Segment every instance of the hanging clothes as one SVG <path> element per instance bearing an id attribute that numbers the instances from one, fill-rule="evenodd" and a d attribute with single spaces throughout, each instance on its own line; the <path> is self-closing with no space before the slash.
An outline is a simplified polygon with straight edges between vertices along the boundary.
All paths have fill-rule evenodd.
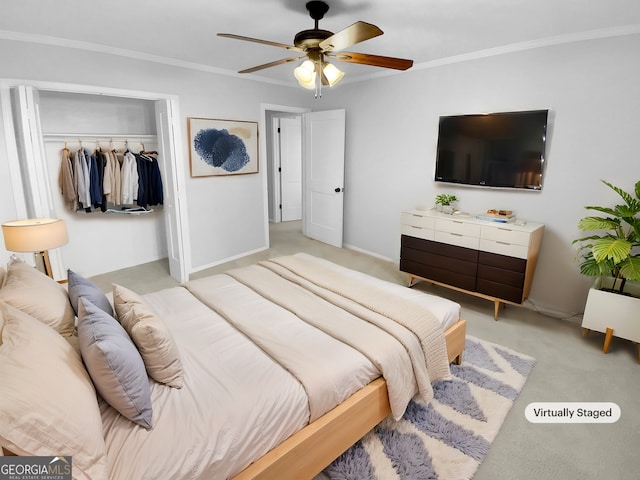
<path id="1" fill-rule="evenodd" d="M 159 163 L 156 157 L 154 157 L 151 163 L 149 180 L 150 186 L 151 196 L 151 200 L 150 205 L 163 205 L 164 196 L 163 191 L 163 187 L 162 178 L 159 166 Z"/>
<path id="2" fill-rule="evenodd" d="M 61 161 L 58 180 L 58 185 L 66 207 L 71 211 L 76 211 L 78 207 L 78 194 L 74 174 L 73 161 L 69 149 L 65 147 L 61 152 Z"/>
<path id="3" fill-rule="evenodd" d="M 121 162 L 118 158 L 115 150 L 109 150 L 105 156 L 105 170 L 103 182 L 103 193 L 105 197 L 106 204 L 111 203 L 116 206 L 121 205 Z"/>
<path id="4" fill-rule="evenodd" d="M 139 206 L 146 208 L 150 206 L 159 205 L 163 205 L 163 186 L 158 162 L 156 157 L 150 154 L 146 154 L 143 152 L 136 156 L 139 177 L 138 198 L 137 202 Z"/>
<path id="5" fill-rule="evenodd" d="M 104 212 L 151 212 L 150 206 L 162 205 L 164 200 L 162 179 L 156 152 L 142 152 L 135 154 L 128 149 L 121 154 L 115 150 L 103 151 L 98 147 L 91 155 L 83 147 L 72 153 L 68 150 L 66 146 L 61 152 L 61 160 L 58 180 L 60 191 L 66 206 L 72 211 L 83 210 L 88 213 L 97 210 Z"/>
<path id="6" fill-rule="evenodd" d="M 91 200 L 93 208 L 102 208 L 103 200 L 103 190 L 102 186 L 104 174 L 104 161 L 100 151 L 96 150 L 90 157 L 91 164 L 90 175 L 90 184 Z M 106 211 L 105 207 L 104 211 Z"/>
<path id="7" fill-rule="evenodd" d="M 137 163 L 136 158 L 132 152 L 128 151 L 124 154 L 123 163 L 121 169 L 121 205 L 131 205 L 138 199 L 139 181 Z"/>
<path id="8" fill-rule="evenodd" d="M 79 208 L 85 209 L 90 209 L 91 205 L 90 182 L 90 165 L 87 152 L 81 147 L 74 155 L 74 165 L 76 184 L 76 189 L 78 193 L 78 198 Z"/>

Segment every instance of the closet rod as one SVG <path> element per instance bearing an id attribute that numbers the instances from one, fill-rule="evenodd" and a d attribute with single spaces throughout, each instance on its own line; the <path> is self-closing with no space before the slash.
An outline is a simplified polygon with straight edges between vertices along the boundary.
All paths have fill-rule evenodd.
<path id="1" fill-rule="evenodd" d="M 89 134 L 85 133 L 81 134 L 57 133 L 48 133 L 43 135 L 43 140 L 46 142 L 50 142 L 64 140 L 71 142 L 78 139 L 89 142 L 97 140 L 103 140 L 124 141 L 135 142 L 139 140 L 152 141 L 157 141 L 157 135 L 153 134 L 145 134 L 127 135 L 119 134 L 115 135 L 103 134 Z"/>

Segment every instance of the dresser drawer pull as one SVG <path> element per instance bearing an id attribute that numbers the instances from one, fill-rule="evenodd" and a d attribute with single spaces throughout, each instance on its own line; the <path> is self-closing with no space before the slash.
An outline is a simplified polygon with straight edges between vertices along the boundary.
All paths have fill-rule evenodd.
<path id="1" fill-rule="evenodd" d="M 501 241 L 496 241 L 497 244 L 506 245 L 511 245 L 510 243 Z"/>
<path id="2" fill-rule="evenodd" d="M 507 228 L 498 227 L 499 231 L 500 230 L 511 232 L 514 230 Z"/>
<path id="3" fill-rule="evenodd" d="M 462 224 L 465 222 L 453 220 L 452 222 L 458 224 Z"/>
<path id="4" fill-rule="evenodd" d="M 459 237 L 463 237 L 463 235 L 461 234 L 454 233 L 450 233 L 450 235 Z"/>
<path id="5" fill-rule="evenodd" d="M 421 218 L 425 218 L 421 215 L 415 214 L 412 214 L 413 217 Z"/>

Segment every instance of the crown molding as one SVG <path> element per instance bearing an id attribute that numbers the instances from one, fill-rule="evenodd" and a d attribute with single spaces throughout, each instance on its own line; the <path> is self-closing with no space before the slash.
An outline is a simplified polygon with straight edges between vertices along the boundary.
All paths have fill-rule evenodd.
<path id="1" fill-rule="evenodd" d="M 402 72 L 387 70 L 359 76 L 352 76 L 341 83 L 355 83 L 419 70 L 423 70 L 517 52 L 578 42 L 640 34 L 640 25 L 634 24 L 623 26 L 586 31 L 516 43 L 423 62 L 416 64 L 409 70 Z M 144 61 L 210 73 L 241 79 L 248 79 L 264 83 L 297 88 L 297 83 L 276 80 L 258 75 L 248 74 L 241 75 L 234 71 L 203 64 L 126 49 L 44 35 L 11 31 L 7 30 L 0 30 L 0 39 L 83 50 L 102 54 L 119 56 Z"/>
<path id="2" fill-rule="evenodd" d="M 193 70 L 199 71 L 237 78 L 247 79 L 284 86 L 293 86 L 286 82 L 281 81 L 255 75 L 241 75 L 234 71 L 194 62 L 190 62 L 168 57 L 150 54 L 138 51 L 114 47 L 88 42 L 66 39 L 44 35 L 3 30 L 0 30 L 0 39 L 29 43 L 41 44 L 45 45 L 82 50 L 91 52 L 117 56 Z"/>

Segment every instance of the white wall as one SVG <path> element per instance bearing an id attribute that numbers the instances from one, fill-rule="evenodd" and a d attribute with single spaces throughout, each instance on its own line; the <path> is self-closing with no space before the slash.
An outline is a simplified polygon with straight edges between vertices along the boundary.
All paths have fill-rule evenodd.
<path id="1" fill-rule="evenodd" d="M 0 78 L 81 84 L 178 95 L 182 120 L 183 154 L 189 216 L 192 260 L 191 270 L 201 269 L 250 252 L 266 248 L 268 240 L 265 236 L 264 176 L 267 170 L 260 151 L 260 170 L 258 174 L 221 177 L 190 178 L 187 130 L 187 117 L 197 117 L 234 120 L 259 121 L 260 103 L 299 106 L 308 100 L 306 91 L 215 74 L 76 49 L 0 40 Z M 0 149 L 1 196 L 6 196 L 6 152 Z M 16 210 L 3 202 L 0 206 L 0 222 L 16 219 Z"/>
<path id="2" fill-rule="evenodd" d="M 539 308 L 565 314 L 582 311 L 591 279 L 582 277 L 574 261 L 575 251 L 570 242 L 581 233 L 576 227 L 579 219 L 589 213 L 582 206 L 617 202 L 618 196 L 598 181 L 602 178 L 629 190 L 640 178 L 640 158 L 637 150 L 640 103 L 640 36 L 635 35 L 542 48 L 421 70 L 351 85 L 346 84 L 323 97 L 326 108 L 347 108 L 347 126 L 345 204 L 345 243 L 393 259 L 399 258 L 400 210 L 421 205 L 432 206 L 437 193 L 452 192 L 458 196 L 460 210 L 478 213 L 490 208 L 513 209 L 520 218 L 546 224 L 541 254 L 530 297 Z M 436 184 L 433 179 L 439 115 L 548 108 L 552 110 L 547 153 L 547 168 L 542 192 L 492 190 Z"/>

